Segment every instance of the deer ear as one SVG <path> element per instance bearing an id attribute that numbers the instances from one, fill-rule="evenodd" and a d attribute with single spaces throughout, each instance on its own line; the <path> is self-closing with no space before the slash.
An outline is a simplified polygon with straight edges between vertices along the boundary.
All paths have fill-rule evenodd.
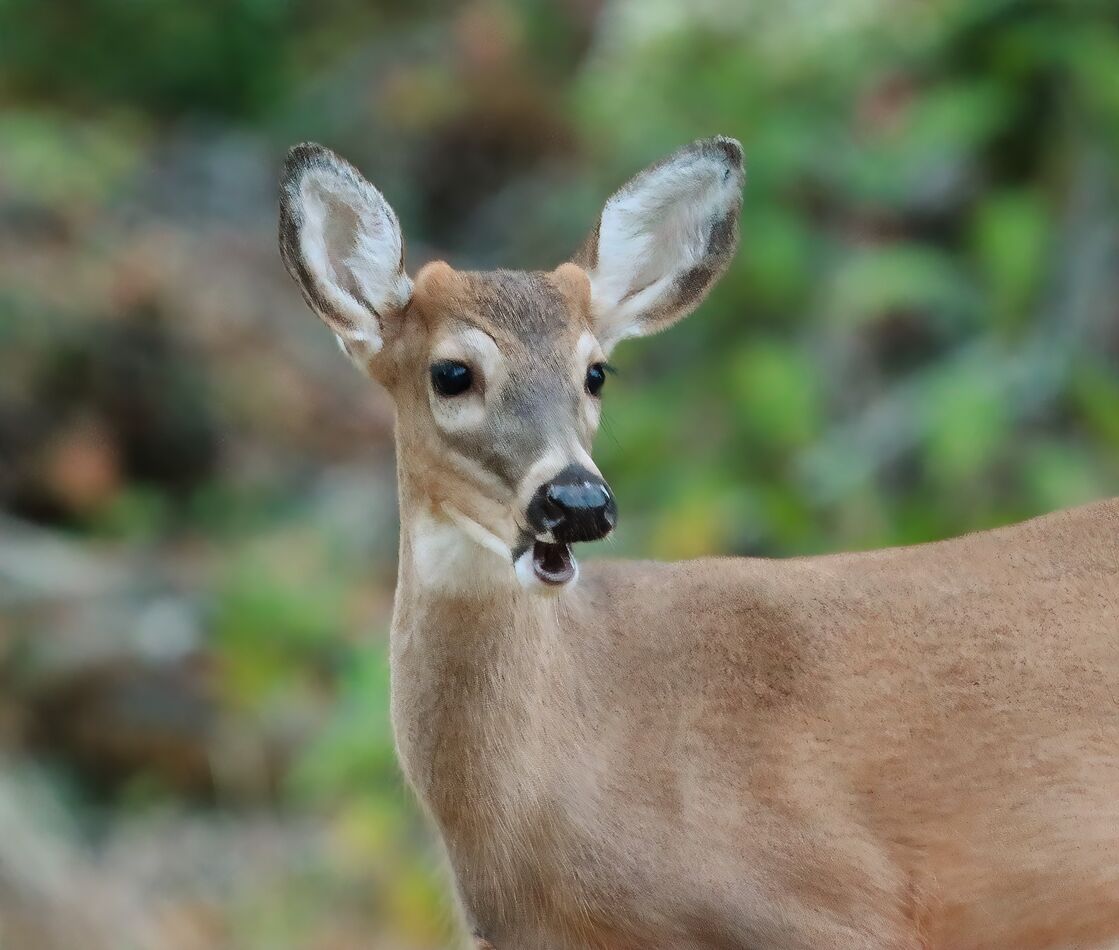
<path id="1" fill-rule="evenodd" d="M 404 271 L 402 235 L 396 215 L 377 189 L 367 182 L 351 164 L 318 144 L 300 144 L 289 151 L 281 177 L 279 239 L 281 255 L 289 273 L 299 285 L 308 304 L 335 333 L 344 351 L 363 369 L 381 349 L 387 336 L 394 332 L 400 314 L 412 296 L 412 283 Z"/>
<path id="2" fill-rule="evenodd" d="M 636 175 L 606 202 L 597 225 L 574 259 L 590 276 L 592 316 L 601 345 L 607 350 L 623 339 L 659 332 L 694 310 L 727 267 L 736 249 L 743 179 L 742 148 L 736 140 L 721 136 L 691 143 Z"/>

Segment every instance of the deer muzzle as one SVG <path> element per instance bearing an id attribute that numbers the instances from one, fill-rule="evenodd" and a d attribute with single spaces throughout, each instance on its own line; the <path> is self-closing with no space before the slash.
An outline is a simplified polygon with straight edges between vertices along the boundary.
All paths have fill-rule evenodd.
<path id="1" fill-rule="evenodd" d="M 547 483 L 538 488 L 528 506 L 527 520 L 538 539 L 564 544 L 598 540 L 605 537 L 617 524 L 617 507 L 612 493 L 603 479 L 580 465 L 571 464 Z"/>
<path id="2" fill-rule="evenodd" d="M 577 569 L 570 545 L 579 542 L 598 540 L 607 536 L 617 523 L 617 506 L 610 488 L 601 477 L 578 464 L 571 464 L 536 490 L 527 508 L 526 517 L 535 537 L 531 555 L 533 572 L 538 580 L 547 585 L 559 586 L 574 580 Z"/>

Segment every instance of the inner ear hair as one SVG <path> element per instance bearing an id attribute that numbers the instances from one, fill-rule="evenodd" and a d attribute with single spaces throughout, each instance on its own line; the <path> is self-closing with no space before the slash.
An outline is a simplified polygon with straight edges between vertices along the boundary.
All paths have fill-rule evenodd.
<path id="1" fill-rule="evenodd" d="M 658 332 L 692 312 L 729 265 L 737 245 L 743 174 L 741 145 L 733 139 L 718 136 L 691 143 L 640 172 L 606 201 L 595 227 L 573 260 L 585 268 L 590 279 L 591 307 L 596 333 L 607 351 L 622 339 Z"/>
<path id="2" fill-rule="evenodd" d="M 345 352 L 359 365 L 364 365 L 381 350 L 394 318 L 407 306 L 413 287 L 404 270 L 404 243 L 396 215 L 377 189 L 349 163 L 322 145 L 305 143 L 290 149 L 281 178 L 279 240 L 282 259 L 311 307 L 336 334 Z"/>

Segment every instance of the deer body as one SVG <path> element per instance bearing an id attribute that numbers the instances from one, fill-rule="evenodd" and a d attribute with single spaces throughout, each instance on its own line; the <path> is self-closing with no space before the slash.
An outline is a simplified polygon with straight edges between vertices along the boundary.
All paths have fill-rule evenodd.
<path id="1" fill-rule="evenodd" d="M 406 769 L 445 837 L 470 921 L 496 947 L 725 948 L 978 948 L 1109 947 L 1119 940 L 1119 507 L 1110 502 L 967 538 L 914 548 L 788 561 L 718 559 L 669 564 L 596 562 L 572 591 L 547 602 L 513 589 L 502 605 L 418 592 L 402 559 L 401 600 L 393 630 L 394 714 Z"/>
<path id="2" fill-rule="evenodd" d="M 281 249 L 304 294 L 354 360 L 388 388 L 396 404 L 401 523 L 400 566 L 392 630 L 393 717 L 402 766 L 445 843 L 465 917 L 479 947 L 501 950 L 941 950 L 1103 948 L 1119 946 L 1119 501 L 1106 502 L 995 531 L 913 548 L 795 560 L 707 559 L 674 564 L 597 562 L 580 574 L 570 546 L 607 535 L 618 518 L 613 498 L 590 458 L 605 356 L 619 340 L 660 330 L 695 307 L 730 259 L 736 237 L 742 157 L 736 142 L 715 139 L 693 144 L 639 175 L 610 199 L 584 249 L 554 272 L 464 274 L 438 262 L 407 278 L 396 218 L 372 186 L 325 148 L 300 146 L 289 159 L 282 200 Z"/>

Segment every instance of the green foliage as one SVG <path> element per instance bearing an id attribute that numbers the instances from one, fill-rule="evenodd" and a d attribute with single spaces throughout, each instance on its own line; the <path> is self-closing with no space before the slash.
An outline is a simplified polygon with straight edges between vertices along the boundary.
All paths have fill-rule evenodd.
<path id="1" fill-rule="evenodd" d="M 869 323 L 899 312 L 916 312 L 949 326 L 963 322 L 974 311 L 974 296 L 950 255 L 931 245 L 894 243 L 857 250 L 836 270 L 829 305 L 838 326 L 854 328 L 863 323 Z"/>
<path id="2" fill-rule="evenodd" d="M 985 281 L 989 301 L 991 322 L 1012 334 L 1023 330 L 1028 324 L 1032 308 L 1037 305 L 1040 281 L 1044 270 L 1051 224 L 1040 196 L 1032 191 L 1012 191 L 993 195 L 980 205 L 975 218 L 972 254 Z"/>
<path id="3" fill-rule="evenodd" d="M 324 577 L 297 576 L 310 565 L 301 558 L 281 569 L 265 560 L 249 556 L 240 564 L 233 565 L 230 574 L 218 592 L 214 630 L 223 661 L 223 680 L 234 701 L 252 710 L 265 710 L 274 702 L 290 703 L 293 692 L 313 692 L 317 681 L 331 672 L 332 654 L 340 648 L 344 631 L 342 590 Z"/>
<path id="4" fill-rule="evenodd" d="M 726 367 L 734 390 L 734 403 L 731 411 L 740 415 L 751 435 L 750 444 L 775 453 L 787 453 L 806 447 L 819 432 L 822 424 L 822 409 L 811 362 L 803 352 L 794 347 L 783 343 L 758 341 L 755 345 L 736 354 Z"/>
<path id="5" fill-rule="evenodd" d="M 1113 241 L 1119 164 L 1098 154 L 1114 147 L 1119 120 L 1114 97 L 1119 25 L 1106 5 L 1006 1 L 936 4 L 922 12 L 884 4 L 838 6 L 826 25 L 812 24 L 793 7 L 745 8 L 729 2 L 617 36 L 610 56 L 598 59 L 576 87 L 575 105 L 612 177 L 685 139 L 722 130 L 744 141 L 747 167 L 742 249 L 723 287 L 669 342 L 652 341 L 626 360 L 621 386 L 641 386 L 640 408 L 625 403 L 599 453 L 620 497 L 647 507 L 674 529 L 655 532 L 664 555 L 726 548 L 779 552 L 926 539 L 1047 510 L 1061 497 L 1082 498 L 1116 478 L 1113 428 L 1105 419 L 1117 370 L 1114 347 L 1094 360 L 1094 374 L 1067 360 L 1069 349 L 1087 355 L 1113 314 L 1098 300 L 1075 315 L 1062 313 L 1071 280 L 1115 289 L 1100 242 Z M 749 530 L 683 530 L 681 523 L 721 522 L 703 498 L 710 471 L 732 471 L 755 519 Z M 676 393 L 677 378 L 718 386 L 728 400 L 695 418 L 695 393 Z M 1056 433 L 1089 426 L 1094 437 L 1056 465 Z M 1101 262 L 1092 270 L 1077 267 L 1070 242 L 1088 241 Z M 851 430 L 864 444 L 813 446 L 835 428 Z M 1036 385 L 1015 377 L 1030 360 Z M 697 425 L 714 434 L 700 445 Z M 996 366 L 971 354 L 997 355 Z"/>
<path id="6" fill-rule="evenodd" d="M 928 472 L 937 489 L 947 494 L 964 489 L 987 471 L 992 461 L 1000 458 L 1002 444 L 1008 433 L 1008 421 L 1005 407 L 999 393 L 982 366 L 972 366 L 937 381 L 924 406 L 928 434 L 925 453 Z"/>
<path id="7" fill-rule="evenodd" d="M 135 153 L 131 145 L 133 129 L 125 122 L 81 122 L 65 121 L 50 112 L 11 109 L 0 113 L 0 155 L 4 156 L 4 183 L 24 201 L 37 202 L 49 207 L 83 205 L 103 200 L 120 179 L 135 169 Z"/>
<path id="8" fill-rule="evenodd" d="M 364 792 L 396 793 L 403 797 L 404 792 L 395 759 L 392 731 L 387 712 L 389 708 L 389 667 L 382 644 L 376 643 L 349 656 L 341 677 L 336 703 L 328 723 L 299 764 L 292 778 L 296 790 L 309 796 L 330 798 Z"/>
<path id="9" fill-rule="evenodd" d="M 63 7 L 31 0 L 0 0 L 0 62 L 4 63 L 3 86 L 11 94 L 55 98 L 83 106 L 107 103 L 130 103 L 164 115 L 193 110 L 238 115 L 257 112 L 268 105 L 290 80 L 290 55 L 296 42 L 294 4 L 288 0 L 71 0 Z"/>

